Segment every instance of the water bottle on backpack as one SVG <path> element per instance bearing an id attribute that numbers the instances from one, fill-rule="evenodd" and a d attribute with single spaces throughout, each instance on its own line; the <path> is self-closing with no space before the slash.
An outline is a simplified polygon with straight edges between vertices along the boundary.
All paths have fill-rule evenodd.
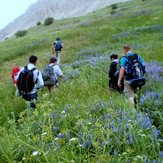
<path id="1" fill-rule="evenodd" d="M 140 68 L 139 67 L 138 63 L 137 62 L 134 66 L 136 73 L 137 78 L 141 78 L 142 77 Z"/>

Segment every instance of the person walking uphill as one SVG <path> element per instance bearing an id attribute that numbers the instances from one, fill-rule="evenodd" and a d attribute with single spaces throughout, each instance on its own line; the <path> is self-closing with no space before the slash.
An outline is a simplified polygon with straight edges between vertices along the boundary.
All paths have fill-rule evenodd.
<path id="1" fill-rule="evenodd" d="M 16 77 L 20 70 L 20 68 L 16 66 L 16 68 L 15 66 L 12 70 L 12 76 L 13 82 L 15 86 L 18 86 L 18 82 L 16 82 Z M 19 87 L 17 87 L 15 95 L 18 96 L 20 96 L 20 92 L 18 88 Z"/>
<path id="2" fill-rule="evenodd" d="M 111 90 L 114 90 L 120 92 L 118 93 L 122 93 L 123 91 L 123 85 L 122 83 L 122 88 L 119 88 L 118 86 L 118 82 L 120 67 L 120 63 L 118 57 L 118 55 L 114 54 L 113 53 L 110 57 L 110 58 L 112 62 L 110 66 L 109 75 L 109 86 Z"/>
<path id="3" fill-rule="evenodd" d="M 58 88 L 59 84 L 58 75 L 61 79 L 63 76 L 63 74 L 60 68 L 57 64 L 57 59 L 53 57 L 50 60 L 50 65 L 46 65 L 42 73 L 44 82 L 44 86 L 47 86 L 49 91 L 50 97 L 52 92 L 52 91 Z"/>
<path id="4" fill-rule="evenodd" d="M 118 82 L 118 86 L 121 87 L 122 87 L 122 81 L 124 77 L 124 90 L 125 94 L 134 105 L 135 105 L 135 93 L 137 89 L 138 88 L 144 85 L 146 80 L 145 79 L 144 75 L 145 71 L 145 67 L 143 63 L 144 62 L 142 58 L 137 54 L 132 53 L 131 48 L 129 45 L 125 45 L 123 48 L 124 53 L 125 55 L 121 60 L 121 66 L 119 78 Z"/>
<path id="5" fill-rule="evenodd" d="M 18 87 L 21 92 L 22 96 L 22 98 L 26 100 L 26 101 L 30 101 L 30 108 L 36 108 L 37 94 L 37 89 L 43 87 L 44 83 L 41 72 L 37 69 L 36 70 L 35 66 L 37 62 L 37 57 L 33 55 L 29 57 L 29 63 L 24 67 L 20 70 L 16 78 L 16 79 L 18 82 Z"/>
<path id="6" fill-rule="evenodd" d="M 52 51 L 54 55 L 54 48 L 55 46 L 55 50 L 57 61 L 57 65 L 61 64 L 60 63 L 61 55 L 61 51 L 63 47 L 63 43 L 61 41 L 59 37 L 58 37 L 52 46 Z"/>

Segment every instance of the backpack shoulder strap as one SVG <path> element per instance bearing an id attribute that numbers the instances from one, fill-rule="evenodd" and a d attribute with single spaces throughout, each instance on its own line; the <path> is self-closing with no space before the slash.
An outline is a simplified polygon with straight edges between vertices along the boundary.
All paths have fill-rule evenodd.
<path id="1" fill-rule="evenodd" d="M 137 53 L 135 53 L 134 55 L 133 53 L 133 58 L 138 60 L 139 57 Z"/>
<path id="2" fill-rule="evenodd" d="M 36 81 L 33 83 L 36 84 L 37 83 L 39 74 L 39 70 L 36 78 Z M 30 70 L 32 73 L 36 70 L 37 70 L 35 67 Z M 34 74 L 33 75 L 34 77 Z"/>
<path id="3" fill-rule="evenodd" d="M 30 71 L 32 72 L 36 70 L 36 68 L 32 68 Z"/>
<path id="4" fill-rule="evenodd" d="M 27 64 L 24 68 L 24 70 L 27 70 L 28 69 Z"/>
<path id="5" fill-rule="evenodd" d="M 135 60 L 138 61 L 138 54 L 134 54 L 129 56 L 123 56 L 133 64 L 135 61 Z"/>

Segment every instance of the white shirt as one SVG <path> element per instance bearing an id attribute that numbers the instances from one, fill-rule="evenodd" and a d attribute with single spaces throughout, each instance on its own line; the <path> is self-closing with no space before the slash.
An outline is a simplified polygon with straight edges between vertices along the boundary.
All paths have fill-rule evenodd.
<path id="1" fill-rule="evenodd" d="M 42 88 L 40 87 L 44 86 L 44 82 L 42 77 L 42 73 L 37 69 L 33 71 L 33 76 L 34 74 L 33 80 L 34 78 L 34 84 L 38 78 L 38 84 L 36 84 L 35 83 L 34 88 L 30 93 L 29 91 L 28 95 L 33 94 L 37 92 L 37 89 Z M 31 70 L 36 67 L 32 64 L 30 62 L 27 66 L 28 69 Z M 19 78 L 20 73 L 24 70 L 24 66 L 23 68 L 21 68 L 17 76 L 16 75 L 16 80 L 20 79 Z M 23 94 L 26 92 L 22 92 Z"/>
<path id="2" fill-rule="evenodd" d="M 119 61 L 119 59 L 115 59 L 112 61 L 118 63 Z"/>
<path id="3" fill-rule="evenodd" d="M 53 66 L 54 77 L 55 76 L 57 75 L 57 77 L 60 76 L 58 77 L 63 76 L 63 73 L 58 65 L 51 64 L 48 66 Z M 57 87 L 59 83 L 56 83 Z"/>

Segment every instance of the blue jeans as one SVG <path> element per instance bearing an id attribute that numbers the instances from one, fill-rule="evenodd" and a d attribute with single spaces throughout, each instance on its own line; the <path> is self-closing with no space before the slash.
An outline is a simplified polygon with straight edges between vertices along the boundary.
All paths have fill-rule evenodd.
<path id="1" fill-rule="evenodd" d="M 30 104 L 30 108 L 36 108 L 37 95 L 37 91 L 36 93 L 28 95 L 22 94 L 22 98 L 26 100 L 27 101 L 31 101 Z"/>

